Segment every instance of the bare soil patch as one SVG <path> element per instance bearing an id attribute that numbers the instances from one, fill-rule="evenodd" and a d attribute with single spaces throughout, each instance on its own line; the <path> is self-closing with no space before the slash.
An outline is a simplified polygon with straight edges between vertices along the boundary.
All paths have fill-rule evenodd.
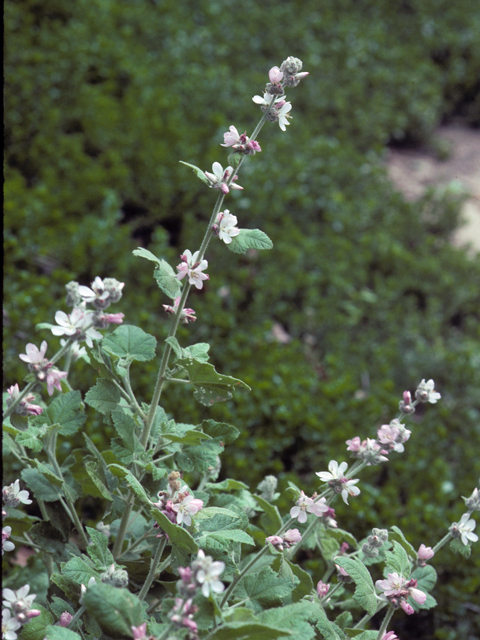
<path id="1" fill-rule="evenodd" d="M 441 145 L 449 149 L 448 157 L 441 161 L 433 151 L 410 149 L 389 149 L 387 157 L 387 167 L 390 178 L 394 184 L 408 200 L 415 200 L 422 196 L 427 188 L 433 186 L 443 186 L 455 180 L 467 196 L 462 206 L 462 214 L 463 224 L 455 233 L 452 239 L 453 244 L 464 247 L 472 253 L 480 252 L 480 131 L 464 127 L 451 125 L 441 127 L 436 131 L 436 136 Z"/>

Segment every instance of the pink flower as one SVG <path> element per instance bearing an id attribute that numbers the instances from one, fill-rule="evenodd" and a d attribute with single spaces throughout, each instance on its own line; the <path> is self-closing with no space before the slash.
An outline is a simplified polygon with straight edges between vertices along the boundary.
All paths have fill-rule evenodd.
<path id="1" fill-rule="evenodd" d="M 208 261 L 204 259 L 198 262 L 199 251 L 197 251 L 192 255 L 188 248 L 181 256 L 182 261 L 177 267 L 178 273 L 176 277 L 180 280 L 187 276 L 190 284 L 192 284 L 198 289 L 203 289 L 203 281 L 209 279 L 208 274 L 201 273 L 208 267 Z"/>
<path id="2" fill-rule="evenodd" d="M 73 617 L 67 610 L 60 615 L 59 623 L 59 627 L 60 626 L 67 629 Z"/>
<path id="3" fill-rule="evenodd" d="M 46 373 L 47 392 L 51 397 L 55 388 L 61 392 L 62 390 L 60 380 L 67 377 L 68 373 L 66 372 L 59 371 L 55 369 L 49 369 Z"/>
<path id="4" fill-rule="evenodd" d="M 189 494 L 182 499 L 180 503 L 173 504 L 172 507 L 173 511 L 177 514 L 177 524 L 181 524 L 183 521 L 188 526 L 192 524 L 191 516 L 194 515 L 203 508 L 203 501 L 195 498 Z"/>
<path id="5" fill-rule="evenodd" d="M 23 361 L 33 365 L 37 365 L 43 363 L 45 355 L 48 345 L 44 339 L 39 350 L 35 345 L 29 342 L 26 346 L 26 355 L 20 354 L 19 356 Z"/>
<path id="6" fill-rule="evenodd" d="M 181 313 L 180 321 L 185 324 L 196 321 L 195 311 L 190 308 L 184 308 Z M 163 305 L 163 306 L 167 314 L 173 314 L 177 313 L 178 307 L 180 300 L 180 296 L 178 296 L 174 299 L 174 303 L 173 307 L 170 305 Z"/>
<path id="7" fill-rule="evenodd" d="M 377 432 L 378 441 L 387 447 L 387 449 L 396 451 L 397 452 L 403 452 L 404 448 L 403 443 L 407 441 L 411 435 L 411 431 L 407 430 L 399 420 L 396 419 L 391 421 L 389 425 L 383 425 Z"/>
<path id="8" fill-rule="evenodd" d="M 131 626 L 131 628 L 133 635 L 134 640 L 147 640 L 147 635 L 146 630 L 147 624 L 145 621 L 144 623 L 138 626 L 139 627 Z"/>
<path id="9" fill-rule="evenodd" d="M 414 614 L 414 608 L 406 601 L 409 596 L 419 604 L 424 604 L 428 595 L 416 588 L 417 582 L 415 579 L 407 580 L 397 572 L 387 573 L 387 579 L 376 581 L 375 585 L 377 589 L 383 591 L 381 595 L 384 599 L 388 600 L 393 604 L 400 605 L 405 612 L 409 615 Z"/>
<path id="10" fill-rule="evenodd" d="M 434 556 L 434 552 L 431 547 L 427 547 L 422 543 L 419 548 L 417 555 L 417 562 L 419 566 L 426 566 L 426 561 L 430 559 Z"/>
<path id="11" fill-rule="evenodd" d="M 108 323 L 118 324 L 122 324 L 123 323 L 124 315 L 123 313 L 111 313 L 109 314 L 105 314 L 101 316 L 100 315 L 100 319 Z"/>
<path id="12" fill-rule="evenodd" d="M 2 490 L 2 494 L 3 500 L 6 506 L 10 506 L 15 507 L 22 503 L 27 505 L 32 504 L 32 500 L 30 500 L 29 496 L 29 492 L 26 490 L 20 490 L 20 480 L 16 479 L 12 485 L 4 486 Z"/>
<path id="13" fill-rule="evenodd" d="M 326 504 L 326 499 L 322 497 L 319 501 L 315 502 L 313 498 L 308 498 L 302 490 L 300 496 L 297 502 L 297 505 L 290 510 L 290 514 L 291 518 L 297 518 L 300 523 L 303 523 L 307 521 L 307 513 L 312 513 L 319 518 L 323 513 L 327 512 L 329 508 Z"/>
<path id="14" fill-rule="evenodd" d="M 294 528 L 296 529 L 291 529 L 287 530 L 285 534 L 283 534 L 283 539 L 286 544 L 287 548 L 297 543 L 301 542 L 302 538 L 302 537 L 298 529 Z"/>
<path id="15" fill-rule="evenodd" d="M 398 636 L 392 631 L 388 631 L 390 632 L 386 632 L 382 637 L 382 640 L 398 640 Z"/>
<path id="16" fill-rule="evenodd" d="M 316 587 L 319 598 L 323 598 L 327 595 L 330 588 L 330 586 L 328 583 L 324 583 L 320 580 L 317 584 L 317 587 Z"/>
<path id="17" fill-rule="evenodd" d="M 335 567 L 337 571 L 340 576 L 345 578 L 350 577 L 350 575 L 344 568 L 337 564 L 335 564 Z"/>
<path id="18" fill-rule="evenodd" d="M 361 440 L 359 436 L 357 436 L 352 439 L 346 441 L 347 446 L 348 444 L 347 450 L 349 451 L 356 452 L 360 450 L 361 444 Z"/>
<path id="19" fill-rule="evenodd" d="M 34 394 L 28 394 L 22 398 L 22 399 L 16 407 L 16 412 L 20 415 L 39 415 L 44 411 L 39 405 L 31 404 L 31 400 L 32 401 L 36 399 Z M 7 406 L 11 406 L 16 400 L 20 396 L 20 391 L 17 383 L 11 386 L 8 390 L 9 397 L 7 400 Z"/>
<path id="20" fill-rule="evenodd" d="M 224 133 L 224 144 L 220 145 L 226 147 L 232 146 L 236 144 L 245 144 L 247 139 L 246 132 L 243 134 L 241 136 L 235 126 L 231 125 L 228 132 Z"/>
<path id="21" fill-rule="evenodd" d="M 280 83 L 283 78 L 283 74 L 284 75 L 282 71 L 280 71 L 279 67 L 275 66 L 276 67 L 272 67 L 269 71 L 269 79 L 272 84 L 276 84 Z"/>

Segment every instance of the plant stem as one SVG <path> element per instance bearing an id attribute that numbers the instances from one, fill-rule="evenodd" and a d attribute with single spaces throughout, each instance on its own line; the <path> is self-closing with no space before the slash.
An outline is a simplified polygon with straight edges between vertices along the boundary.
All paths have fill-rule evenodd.
<path id="1" fill-rule="evenodd" d="M 254 557 L 234 578 L 227 589 L 219 605 L 221 609 L 223 608 L 235 587 L 240 581 L 248 572 L 251 568 L 268 550 L 268 544 L 266 544 Z"/>
<path id="2" fill-rule="evenodd" d="M 134 504 L 135 498 L 134 493 L 130 490 L 127 500 L 124 513 L 120 522 L 119 528 L 112 552 L 115 560 L 121 554 L 124 538 L 127 530 L 132 509 Z"/>
<path id="3" fill-rule="evenodd" d="M 390 605 L 385 615 L 385 617 L 380 628 L 377 636 L 377 640 L 381 640 L 386 631 L 388 627 L 388 625 L 392 617 L 395 610 L 393 606 Z"/>
<path id="4" fill-rule="evenodd" d="M 166 541 L 166 535 L 160 541 L 154 556 L 151 561 L 150 569 L 146 579 L 138 596 L 141 602 L 143 601 L 149 589 L 155 578 L 157 571 L 158 565 L 165 547 Z"/>

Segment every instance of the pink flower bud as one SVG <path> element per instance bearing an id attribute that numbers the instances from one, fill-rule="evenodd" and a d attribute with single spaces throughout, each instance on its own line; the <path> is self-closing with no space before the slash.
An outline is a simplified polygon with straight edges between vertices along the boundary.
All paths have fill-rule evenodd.
<path id="1" fill-rule="evenodd" d="M 327 595 L 328 592 L 331 586 L 327 583 L 323 583 L 321 580 L 317 583 L 317 587 L 316 587 L 319 598 L 322 598 Z"/>
<path id="2" fill-rule="evenodd" d="M 421 544 L 417 553 L 417 557 L 418 563 L 421 566 L 425 566 L 427 560 L 431 559 L 434 555 L 433 549 L 431 547 L 427 547 L 423 544 Z"/>
<path id="3" fill-rule="evenodd" d="M 280 82 L 283 78 L 283 73 L 277 66 L 270 68 L 269 75 L 269 79 L 272 84 L 276 84 Z"/>

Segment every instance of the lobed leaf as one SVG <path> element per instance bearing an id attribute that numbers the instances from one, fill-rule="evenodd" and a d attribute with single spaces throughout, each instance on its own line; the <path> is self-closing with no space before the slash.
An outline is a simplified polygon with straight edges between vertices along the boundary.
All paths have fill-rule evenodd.
<path id="1" fill-rule="evenodd" d="M 167 296 L 173 300 L 180 295 L 181 289 L 181 284 L 177 277 L 175 272 L 171 266 L 163 258 L 156 267 L 154 271 L 154 277 L 159 287 Z"/>
<path id="2" fill-rule="evenodd" d="M 375 588 L 370 573 L 364 564 L 357 558 L 342 556 L 338 556 L 334 559 L 335 563 L 344 568 L 355 582 L 355 588 L 354 599 L 371 615 L 375 614 L 377 607 L 377 598 Z"/>
<path id="3" fill-rule="evenodd" d="M 263 232 L 257 229 L 239 229 L 239 234 L 232 238 L 232 242 L 226 246 L 234 253 L 246 253 L 248 249 L 265 250 L 273 249 L 273 244 L 269 237 Z"/>
<path id="4" fill-rule="evenodd" d="M 106 336 L 102 342 L 102 349 L 111 354 L 127 360 L 148 361 L 155 357 L 155 351 L 157 342 L 155 337 L 145 332 L 137 326 L 131 325 L 120 325 L 114 332 Z"/>

